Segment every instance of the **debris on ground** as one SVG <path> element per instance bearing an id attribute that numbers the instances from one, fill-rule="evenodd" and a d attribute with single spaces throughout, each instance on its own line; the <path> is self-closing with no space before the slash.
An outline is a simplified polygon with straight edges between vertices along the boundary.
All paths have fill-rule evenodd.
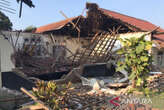
<path id="1" fill-rule="evenodd" d="M 130 95 L 126 94 L 127 92 L 119 92 L 119 91 L 123 91 L 121 90 L 115 90 L 115 92 L 118 92 L 118 94 L 111 94 L 112 89 L 103 89 L 95 90 L 98 92 L 93 92 L 93 88 L 89 86 L 84 86 L 80 83 L 75 83 L 77 84 L 73 84 L 67 91 L 67 93 L 65 97 L 67 97 L 65 101 L 64 101 L 62 105 L 60 105 L 61 109 L 64 110 L 127 110 L 131 109 L 133 110 L 134 106 L 137 109 L 145 107 L 144 108 L 143 110 L 151 109 L 153 108 L 149 105 L 148 104 L 151 103 L 152 103 L 150 99 L 147 100 L 150 101 L 146 104 L 138 103 L 138 102 L 131 104 L 130 100 L 131 101 L 135 102 L 135 101 L 140 99 L 135 96 L 136 95 Z M 120 106 L 116 106 L 109 102 L 113 99 L 118 97 L 119 100 L 114 101 Z M 33 105 L 30 107 L 35 108 Z M 136 100 L 131 100 L 131 99 L 135 99 Z M 27 109 L 23 109 L 21 110 L 25 110 Z M 114 91 L 113 89 L 113 93 L 114 93 Z M 38 105 L 35 106 L 38 107 Z M 32 110 L 31 108 L 30 110 Z M 110 92 L 107 92 L 108 91 Z"/>
<path id="2" fill-rule="evenodd" d="M 20 92 L 8 89 L 9 88 L 2 87 L 4 88 L 0 88 L 0 108 L 4 110 L 12 110 L 18 108 L 20 105 L 25 103 L 29 101 L 31 99 Z"/>
<path id="3" fill-rule="evenodd" d="M 149 77 L 148 82 L 149 83 L 148 86 L 150 89 L 155 90 L 158 92 L 164 91 L 164 74 L 156 74 L 158 75 L 153 75 Z"/>

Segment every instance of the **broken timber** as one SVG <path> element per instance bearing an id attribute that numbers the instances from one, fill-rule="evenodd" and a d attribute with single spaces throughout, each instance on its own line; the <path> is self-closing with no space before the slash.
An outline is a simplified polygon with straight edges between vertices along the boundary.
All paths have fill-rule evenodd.
<path id="1" fill-rule="evenodd" d="M 112 57 L 109 57 L 112 52 L 111 52 L 117 39 L 117 35 L 115 33 L 113 34 L 108 33 L 104 32 L 103 32 L 95 35 L 91 41 L 90 45 L 85 50 L 77 51 L 77 52 L 73 58 L 72 63 L 72 64 L 74 68 L 66 75 L 64 79 L 55 80 L 56 83 L 59 84 L 66 83 L 70 81 L 72 82 L 76 81 L 80 81 L 80 79 L 81 79 L 79 75 L 81 75 L 83 72 L 84 64 L 88 64 L 99 63 L 110 61 L 108 60 Z"/>
<path id="2" fill-rule="evenodd" d="M 41 109 L 48 110 L 52 110 L 50 108 L 45 106 L 43 103 L 43 102 L 40 101 L 34 96 L 25 89 L 23 88 L 21 88 L 21 91 L 30 97 L 36 102 L 40 105 Z"/>
<path id="3" fill-rule="evenodd" d="M 110 57 L 112 52 L 111 52 L 117 39 L 117 35 L 113 34 L 112 36 L 110 33 L 102 32 L 101 33 L 95 34 L 95 35 L 91 41 L 91 44 L 84 50 L 79 51 L 81 52 L 77 52 L 73 59 L 73 63 L 72 61 L 73 65 L 74 63 L 78 65 L 85 64 L 90 63 L 88 64 L 97 63 L 106 62 L 112 57 Z"/>

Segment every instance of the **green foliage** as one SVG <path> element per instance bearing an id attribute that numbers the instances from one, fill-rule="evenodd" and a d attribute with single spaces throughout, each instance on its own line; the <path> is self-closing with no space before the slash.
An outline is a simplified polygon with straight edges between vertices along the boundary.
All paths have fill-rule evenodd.
<path id="1" fill-rule="evenodd" d="M 24 29 L 24 32 L 32 32 L 36 30 L 36 27 L 31 25 L 32 26 L 28 26 L 28 27 Z"/>
<path id="2" fill-rule="evenodd" d="M 48 105 L 55 110 L 59 110 L 61 109 L 60 105 L 64 104 L 67 99 L 67 91 L 68 89 L 71 85 L 71 83 L 69 83 L 66 85 L 56 85 L 56 83 L 52 81 L 47 82 L 47 83 L 43 81 L 38 81 L 36 84 L 37 90 L 33 90 L 34 95 L 40 99 L 40 100 L 44 102 Z"/>
<path id="3" fill-rule="evenodd" d="M 12 30 L 12 24 L 10 20 L 5 14 L 0 11 L 0 30 L 8 30 L 6 31 L 11 30 Z"/>
<path id="4" fill-rule="evenodd" d="M 118 54 L 122 55 L 126 58 L 122 61 L 118 61 L 117 65 L 118 65 L 117 71 L 121 70 L 125 69 L 124 70 L 128 71 L 129 75 L 129 80 L 131 80 L 133 84 L 133 88 L 139 88 L 141 89 L 146 88 L 147 81 L 146 80 L 150 71 L 150 66 L 152 62 L 152 57 L 149 51 L 151 51 L 150 50 L 152 46 L 152 42 L 150 41 L 146 41 L 145 39 L 145 35 L 141 36 L 143 37 L 137 38 L 133 37 L 133 38 L 122 40 L 124 39 L 120 39 L 121 43 L 123 44 L 123 48 L 118 51 Z M 148 89 L 144 89 L 145 93 L 148 93 Z"/>

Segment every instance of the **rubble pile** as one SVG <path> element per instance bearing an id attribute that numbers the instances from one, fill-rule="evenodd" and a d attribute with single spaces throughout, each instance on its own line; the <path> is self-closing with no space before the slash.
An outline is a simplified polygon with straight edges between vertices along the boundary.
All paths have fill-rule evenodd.
<path id="1" fill-rule="evenodd" d="M 84 86 L 80 83 L 76 83 L 78 84 L 73 84 L 73 86 L 67 90 L 67 95 L 64 97 L 66 97 L 63 103 L 59 105 L 62 110 L 133 110 L 137 109 L 148 110 L 152 110 L 151 106 L 148 105 L 148 102 L 149 104 L 151 100 L 147 100 L 147 104 L 141 104 L 143 103 L 138 101 L 141 100 L 134 95 L 122 94 L 117 95 L 113 95 L 109 93 L 106 92 L 106 93 L 100 90 L 97 90 L 97 92 L 90 92 L 93 91 L 93 88 L 89 86 Z M 113 101 L 119 105 L 112 104 L 111 101 L 112 100 L 116 98 L 118 98 L 118 100 L 115 100 Z M 20 109 L 23 110 L 25 109 Z M 107 89 L 106 91 L 108 91 Z M 46 106 L 48 106 L 47 104 Z"/>
<path id="2" fill-rule="evenodd" d="M 98 109 L 107 110 L 106 102 L 105 98 L 106 100 L 106 95 L 102 93 L 98 94 L 90 94 L 88 93 L 92 88 L 88 86 L 85 86 L 79 85 L 75 87 L 75 88 L 68 90 L 68 100 L 66 104 L 61 106 L 63 107 L 62 108 L 74 109 L 75 110 L 75 109 L 78 110 L 92 110 L 96 109 L 94 110 Z"/>
<path id="3" fill-rule="evenodd" d="M 19 53 L 15 53 L 14 57 L 16 61 L 16 65 L 19 70 L 20 70 L 25 74 L 28 76 L 32 76 L 44 74 L 49 73 L 53 73 L 61 71 L 65 71 L 69 69 L 69 66 L 62 66 L 66 63 L 63 63 L 68 61 L 63 60 L 59 62 L 56 62 L 56 59 L 53 57 L 35 57 L 28 55 L 29 54 L 24 55 L 25 53 L 22 54 L 18 52 Z"/>
<path id="4" fill-rule="evenodd" d="M 102 92 L 104 91 L 91 92 L 92 90 L 92 88 L 88 86 L 84 86 L 80 84 L 76 84 L 74 88 L 68 91 L 69 95 L 67 104 L 63 105 L 62 108 L 68 110 L 66 109 L 87 110 L 130 110 L 128 109 L 132 110 L 139 109 L 146 110 L 150 110 L 154 109 L 148 104 L 150 104 L 153 102 L 148 98 L 140 98 L 134 95 L 130 95 L 123 93 L 124 94 L 115 95 L 111 95 L 113 94 Z M 118 106 L 111 103 L 110 101 L 115 98 L 118 98 L 118 100 L 113 101 L 118 104 Z M 141 103 L 142 99 L 147 101 L 145 104 Z"/>
<path id="5" fill-rule="evenodd" d="M 31 44 L 32 46 L 27 45 L 27 44 L 20 49 L 16 51 L 12 57 L 12 58 L 16 65 L 16 67 L 20 67 L 19 69 L 23 71 L 28 76 L 38 75 L 49 73 L 59 72 L 71 70 L 73 66 L 74 67 L 77 67 L 84 64 L 89 64 L 100 63 L 109 61 L 112 57 L 112 52 L 111 52 L 114 47 L 115 44 L 118 36 L 116 34 L 117 32 L 110 33 L 104 32 L 99 32 L 94 36 L 92 41 L 88 47 L 87 47 L 83 50 L 81 50 L 80 55 L 78 52 L 74 54 L 72 59 L 68 58 L 64 58 L 66 57 L 62 55 L 52 56 L 51 55 L 48 57 L 36 57 L 33 50 L 37 47 L 37 42 L 34 42 L 35 45 L 33 46 L 31 42 Z M 58 53 L 57 53 L 55 54 L 60 54 Z"/>
<path id="6" fill-rule="evenodd" d="M 122 109 L 129 109 L 129 103 L 122 103 L 121 100 L 128 99 L 128 96 L 124 94 L 132 87 L 128 79 L 128 72 L 124 70 L 116 72 L 115 70 L 116 64 L 117 59 L 114 52 L 115 52 L 120 48 L 115 48 L 115 51 L 112 50 L 114 47 L 118 37 L 118 33 L 119 27 L 116 32 L 107 33 L 105 32 L 101 33 L 97 33 L 93 38 L 90 45 L 84 49 L 78 51 L 82 52 L 76 53 L 72 56 L 73 58 L 69 61 L 67 58 L 58 56 L 54 57 L 37 57 L 29 52 L 34 49 L 32 48 L 29 49 L 30 51 L 26 51 L 22 50 L 22 51 L 15 52 L 14 56 L 16 65 L 22 72 L 28 76 L 33 76 L 38 75 L 58 72 L 71 70 L 67 75 L 63 76 L 57 80 L 53 81 L 57 84 L 60 84 L 69 82 L 73 82 L 75 80 L 81 80 L 82 83 L 75 83 L 74 87 L 68 90 L 66 95 L 66 99 L 63 103 L 59 105 L 61 109 L 86 110 L 110 110 L 114 109 L 118 110 Z M 113 75 L 112 71 L 108 73 L 112 76 L 110 77 L 100 77 L 100 75 L 94 76 L 91 78 L 87 77 L 87 72 L 84 71 L 85 64 L 91 67 L 95 64 L 101 64 L 105 62 L 106 64 L 108 61 L 108 69 L 113 69 L 116 74 Z M 150 88 L 154 89 L 155 88 L 161 88 L 164 83 L 164 76 L 153 77 L 153 79 L 149 83 Z M 111 104 L 110 100 L 119 96 L 120 99 L 116 101 L 118 101 L 119 107 Z M 47 102 L 40 99 L 46 105 L 51 105 L 51 102 Z M 137 105 L 136 103 L 135 107 L 146 106 L 144 105 Z M 96 74 L 96 72 L 92 73 L 90 72 L 89 74 Z M 33 100 L 39 100 L 34 97 Z M 100 71 L 101 75 L 104 72 Z M 57 99 L 61 100 L 59 96 Z M 48 92 L 44 91 L 43 93 Z M 56 100 L 56 96 L 55 99 Z"/>
<path id="7" fill-rule="evenodd" d="M 12 110 L 19 106 L 20 105 L 29 101 L 30 99 L 26 96 L 20 92 L 19 92 L 15 90 L 11 90 L 7 88 L 3 87 L 4 88 L 0 88 L 0 108 L 2 108 L 4 110 Z"/>
<path id="8" fill-rule="evenodd" d="M 149 84 L 148 85 L 149 88 L 153 90 L 159 91 L 163 91 L 164 89 L 164 74 L 159 74 L 161 75 L 158 74 L 156 75 L 150 76 L 150 79 L 148 81 Z"/>

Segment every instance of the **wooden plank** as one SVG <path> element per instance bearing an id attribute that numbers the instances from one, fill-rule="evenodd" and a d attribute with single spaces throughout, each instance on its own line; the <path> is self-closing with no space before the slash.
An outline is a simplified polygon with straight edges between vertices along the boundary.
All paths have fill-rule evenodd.
<path id="1" fill-rule="evenodd" d="M 97 43 L 92 54 L 94 55 L 94 58 L 96 56 L 98 51 L 101 50 L 101 46 L 102 46 L 106 37 L 105 37 L 103 34 L 100 38 L 99 42 Z M 97 48 L 97 46 L 98 46 L 98 47 Z"/>
<path id="2" fill-rule="evenodd" d="M 68 21 L 75 27 L 73 28 L 76 28 L 79 33 L 80 31 L 80 30 L 72 21 Z M 66 19 L 70 19 L 61 11 L 60 12 Z"/>
<path id="3" fill-rule="evenodd" d="M 46 110 L 50 110 L 50 108 L 45 106 L 46 105 L 42 104 L 44 103 L 39 100 L 25 89 L 23 88 L 21 88 L 21 91 L 30 97 L 36 102 L 43 108 Z"/>
<path id="4" fill-rule="evenodd" d="M 101 46 L 100 44 L 100 49 L 99 49 L 96 51 L 100 53 L 97 54 L 97 57 L 100 57 L 98 58 L 103 57 L 101 56 L 103 52 L 104 53 L 108 50 L 104 51 L 104 50 L 106 46 L 110 40 L 110 37 L 106 42 L 104 41 L 108 38 L 108 34 L 106 34 L 105 36 L 104 34 L 103 44 Z M 106 44 L 104 44 L 104 43 L 105 43 Z M 97 58 L 97 60 L 98 60 L 98 59 Z"/>
<path id="5" fill-rule="evenodd" d="M 16 48 L 18 40 L 20 36 L 20 32 L 19 31 L 17 32 L 16 33 L 17 38 L 15 44 L 15 48 Z"/>
<path id="6" fill-rule="evenodd" d="M 111 45 L 111 47 L 108 53 L 107 52 L 104 62 L 105 60 L 108 61 L 111 57 L 111 50 L 112 50 L 117 39 L 117 35 L 115 35 L 115 37 L 114 41 Z"/>
<path id="7" fill-rule="evenodd" d="M 52 40 L 54 45 L 55 45 L 55 42 L 54 37 L 51 33 L 50 35 Z"/>
<path id="8" fill-rule="evenodd" d="M 10 36 L 12 47 L 14 48 L 14 52 L 16 52 L 16 47 L 15 49 L 13 38 L 10 32 Z"/>

